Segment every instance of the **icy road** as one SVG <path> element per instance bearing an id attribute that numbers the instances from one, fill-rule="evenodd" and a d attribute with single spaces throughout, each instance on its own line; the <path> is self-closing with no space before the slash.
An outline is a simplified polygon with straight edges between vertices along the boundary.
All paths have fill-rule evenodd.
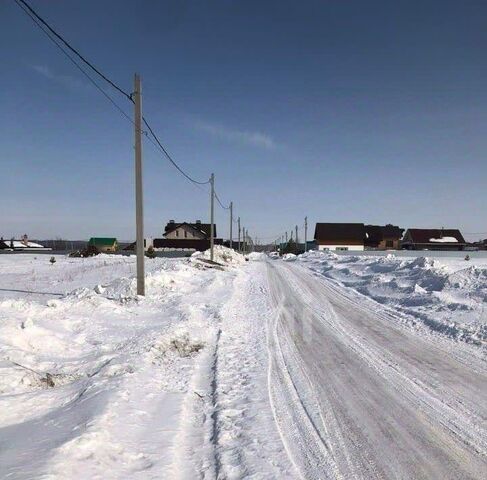
<path id="1" fill-rule="evenodd" d="M 277 311 L 269 331 L 270 391 L 277 424 L 288 454 L 303 478 L 310 479 L 340 478 L 345 479 L 487 479 L 486 451 L 487 447 L 487 375 L 484 362 L 452 346 L 450 341 L 429 335 L 422 335 L 408 328 L 394 316 L 393 312 L 357 293 L 323 277 L 315 275 L 295 262 L 267 261 L 270 297 Z"/>

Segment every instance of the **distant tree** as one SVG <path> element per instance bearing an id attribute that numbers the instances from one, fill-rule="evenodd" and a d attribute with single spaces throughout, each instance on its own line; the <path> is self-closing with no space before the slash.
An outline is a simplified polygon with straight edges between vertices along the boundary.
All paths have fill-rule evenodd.
<path id="1" fill-rule="evenodd" d="M 284 246 L 282 250 L 282 254 L 291 253 L 296 254 L 297 252 L 297 246 L 295 242 L 291 238 Z"/>
<path id="2" fill-rule="evenodd" d="M 149 246 L 146 252 L 145 251 L 145 256 L 152 259 L 156 258 L 156 253 L 153 247 L 154 246 Z"/>

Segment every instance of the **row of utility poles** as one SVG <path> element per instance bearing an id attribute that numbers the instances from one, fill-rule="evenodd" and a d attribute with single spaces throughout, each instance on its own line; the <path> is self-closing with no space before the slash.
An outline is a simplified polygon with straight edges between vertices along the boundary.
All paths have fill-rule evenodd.
<path id="1" fill-rule="evenodd" d="M 278 241 L 280 246 L 282 243 L 288 244 L 288 237 L 291 242 L 294 240 L 297 245 L 299 243 L 298 232 L 298 226 L 296 225 L 294 229 L 295 236 L 293 240 L 293 229 L 291 229 L 289 233 L 289 238 L 287 231 L 274 242 L 276 245 Z M 307 252 L 307 246 L 308 220 L 307 215 L 304 219 L 304 251 Z"/>
<path id="2" fill-rule="evenodd" d="M 134 79 L 134 90 L 132 97 L 134 104 L 135 157 L 136 222 L 136 231 L 137 295 L 145 295 L 145 254 L 143 216 L 143 199 L 142 156 L 142 113 L 141 82 L 139 74 L 135 74 Z M 214 174 L 212 173 L 209 181 L 211 189 L 210 200 L 210 260 L 214 262 L 214 239 L 215 235 L 214 218 L 215 180 Z M 238 251 L 242 253 L 248 253 L 250 247 L 253 245 L 247 229 L 241 226 L 240 217 L 238 217 Z M 230 248 L 233 248 L 233 202 L 230 202 Z"/>

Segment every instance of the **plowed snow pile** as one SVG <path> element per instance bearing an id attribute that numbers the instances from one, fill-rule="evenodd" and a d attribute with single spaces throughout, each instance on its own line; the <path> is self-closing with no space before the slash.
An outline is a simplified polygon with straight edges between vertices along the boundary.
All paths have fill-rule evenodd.
<path id="1" fill-rule="evenodd" d="M 241 254 L 232 249 L 219 245 L 214 245 L 214 261 L 221 264 L 230 265 L 242 265 L 245 261 L 245 257 Z M 191 258 L 194 259 L 200 258 L 202 259 L 209 260 L 211 256 L 210 250 L 209 249 L 204 252 L 195 252 Z"/>
<path id="2" fill-rule="evenodd" d="M 415 325 L 418 321 L 432 330 L 456 339 L 485 346 L 487 341 L 487 259 L 476 259 L 469 262 L 459 258 L 448 258 L 434 259 L 426 257 L 411 258 L 397 257 L 391 254 L 384 257 L 370 256 L 338 255 L 326 252 L 309 252 L 298 257 L 300 263 L 320 274 L 352 288 L 382 304 L 390 306 L 405 314 L 405 319 Z"/>

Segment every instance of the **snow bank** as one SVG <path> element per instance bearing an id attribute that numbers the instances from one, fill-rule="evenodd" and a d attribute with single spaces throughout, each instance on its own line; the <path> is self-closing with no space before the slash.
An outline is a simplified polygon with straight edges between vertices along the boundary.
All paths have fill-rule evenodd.
<path id="1" fill-rule="evenodd" d="M 232 249 L 225 247 L 221 245 L 214 245 L 214 261 L 221 264 L 230 265 L 242 265 L 245 261 L 245 257 L 241 254 Z M 211 256 L 209 249 L 204 252 L 195 252 L 192 256 L 193 259 L 198 258 L 209 260 Z"/>
<path id="2" fill-rule="evenodd" d="M 0 450 L 0 470 L 3 475 L 26 478 L 166 478 L 177 448 L 177 431 L 184 426 L 183 404 L 188 396 L 202 402 L 192 388 L 193 378 L 206 352 L 214 350 L 220 323 L 220 309 L 232 293 L 235 270 L 198 269 L 190 260 L 147 259 L 146 297 L 136 296 L 135 258 L 115 256 L 75 259 L 59 256 L 53 267 L 43 255 L 2 255 L 0 261 L 4 290 L 0 300 L 0 426 L 3 444 Z M 203 377 L 200 382 L 211 382 L 211 378 Z M 71 286 L 74 290 L 63 294 Z"/>
<path id="3" fill-rule="evenodd" d="M 295 254 L 291 253 L 288 253 L 284 254 L 283 257 L 282 257 L 284 261 L 294 261 L 298 258 L 297 257 Z"/>
<path id="4" fill-rule="evenodd" d="M 265 259 L 265 254 L 261 252 L 252 252 L 248 254 L 247 257 L 250 261 L 261 261 Z"/>
<path id="5" fill-rule="evenodd" d="M 383 257 L 371 256 L 337 255 L 332 253 L 312 251 L 299 256 L 299 261 L 314 271 L 355 289 L 361 293 L 404 313 L 412 324 L 419 322 L 434 331 L 465 342 L 485 346 L 487 341 L 487 313 L 485 306 L 487 299 L 487 259 L 476 259 L 477 265 L 459 258 L 446 258 L 436 259 L 425 257 L 410 258 L 396 257 L 392 254 Z"/>

